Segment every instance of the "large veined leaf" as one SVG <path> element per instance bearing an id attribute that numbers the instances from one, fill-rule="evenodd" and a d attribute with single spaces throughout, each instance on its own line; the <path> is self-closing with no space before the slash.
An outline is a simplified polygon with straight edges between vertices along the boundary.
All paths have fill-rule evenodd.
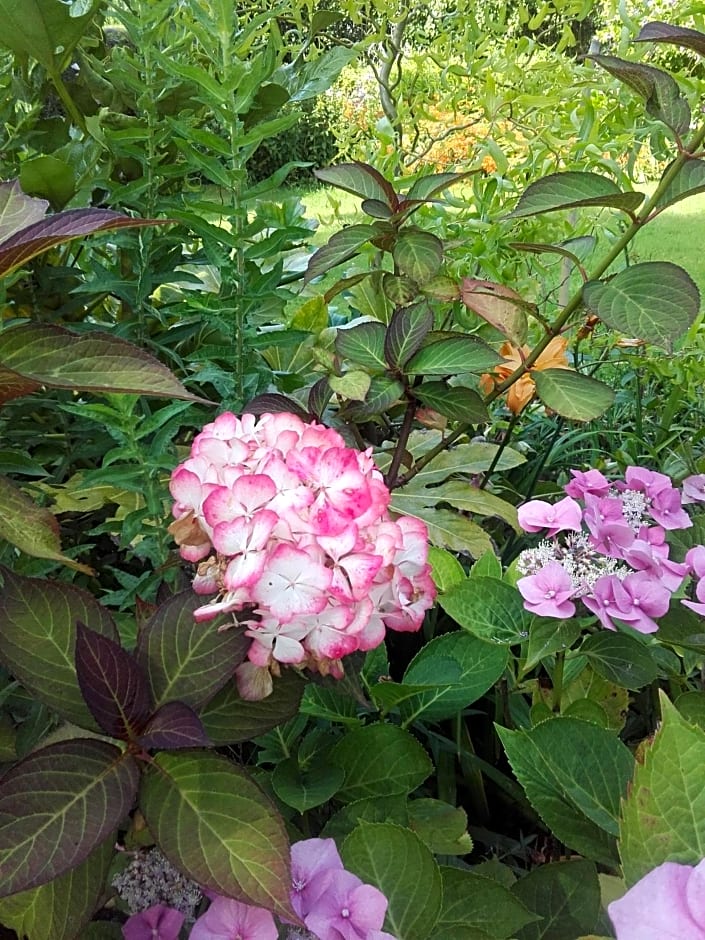
<path id="1" fill-rule="evenodd" d="M 346 227 L 332 236 L 325 245 L 321 246 L 310 258 L 304 280 L 307 282 L 355 256 L 363 245 L 367 244 L 378 232 L 374 225 L 357 224 Z"/>
<path id="2" fill-rule="evenodd" d="M 75 561 L 61 553 L 60 548 L 59 525 L 54 515 L 47 509 L 40 507 L 30 499 L 7 478 L 0 476 L 0 539 L 4 539 L 22 551 L 34 557 L 44 558 L 62 562 L 68 566 L 88 574 L 92 574 L 92 569 Z"/>
<path id="3" fill-rule="evenodd" d="M 473 390 L 462 386 L 451 386 L 442 380 L 432 382 L 425 382 L 413 389 L 414 397 L 423 403 L 427 408 L 431 408 L 452 421 L 456 421 L 465 424 L 478 424 L 486 422 L 488 418 L 487 408 L 479 394 Z"/>
<path id="4" fill-rule="evenodd" d="M 406 194 L 403 200 L 429 200 L 451 186 L 468 179 L 479 171 L 473 170 L 468 172 L 458 173 L 451 172 L 425 175 L 416 180 Z"/>
<path id="5" fill-rule="evenodd" d="M 216 746 L 242 742 L 258 736 L 285 722 L 297 713 L 306 683 L 293 670 L 285 670 L 280 678 L 275 680 L 272 693 L 264 699 L 257 701 L 245 701 L 239 696 L 235 682 L 231 680 L 200 712 L 200 717 L 209 739 Z"/>
<path id="6" fill-rule="evenodd" d="M 683 334 L 697 317 L 700 307 L 700 292 L 688 273 L 677 265 L 669 262 L 654 261 L 632 265 L 607 281 L 591 281 L 583 286 L 583 300 L 586 307 L 610 327 L 627 335 L 670 349 L 674 340 Z"/>
<path id="7" fill-rule="evenodd" d="M 553 211 L 588 206 L 605 206 L 633 211 L 643 202 L 644 194 L 633 192 L 624 192 L 610 179 L 594 173 L 571 171 L 548 175 L 529 185 L 520 198 L 517 205 L 506 218 L 520 218 Z"/>
<path id="8" fill-rule="evenodd" d="M 399 309 L 395 312 L 387 328 L 384 345 L 384 352 L 387 360 L 393 368 L 402 368 L 421 346 L 426 336 L 432 328 L 434 319 L 432 310 L 425 304 L 418 304 L 412 306 Z"/>
<path id="9" fill-rule="evenodd" d="M 595 929 L 600 907 L 600 886 L 595 865 L 586 859 L 574 859 L 567 861 L 546 864 L 536 867 L 527 875 L 519 879 L 511 888 L 512 895 L 541 916 L 536 922 L 527 925 L 517 932 L 517 940 L 565 940 L 569 937 L 591 940 L 590 931 Z M 593 935 L 592 940 L 601 940 Z"/>
<path id="10" fill-rule="evenodd" d="M 563 417 L 579 421 L 590 421 L 602 414 L 614 403 L 615 393 L 611 388 L 602 382 L 569 369 L 548 369 L 532 371 L 531 375 L 535 383 L 538 395 L 543 404 Z"/>
<path id="11" fill-rule="evenodd" d="M 673 77 L 661 69 L 642 63 L 627 61 L 614 56 L 594 55 L 590 58 L 633 90 L 645 100 L 647 113 L 653 118 L 661 121 L 679 135 L 683 135 L 689 130 L 691 118 L 690 106 L 687 101 L 681 94 L 679 86 Z"/>
<path id="12" fill-rule="evenodd" d="M 176 754 L 164 752 L 157 755 L 144 776 L 140 794 L 140 807 L 159 846 L 170 861 L 194 880 L 211 891 L 271 910 L 287 918 L 293 918 L 290 903 L 289 847 L 283 822 L 269 800 L 244 772 L 227 758 L 205 751 L 193 751 Z"/>
<path id="13" fill-rule="evenodd" d="M 439 238 L 431 233 L 419 230 L 404 230 L 397 239 L 393 249 L 393 257 L 396 265 L 401 273 L 419 283 L 425 282 L 438 273 L 443 257 L 443 244 Z"/>
<path id="14" fill-rule="evenodd" d="M 673 44 L 689 48 L 701 55 L 705 55 L 705 34 L 700 31 L 686 27 L 680 26 L 658 21 L 654 21 L 646 24 L 633 41 L 638 42 L 659 42 Z"/>
<path id="15" fill-rule="evenodd" d="M 120 392 L 189 400 L 211 404 L 189 393 L 170 371 L 151 355 L 123 340 L 102 332 L 91 332 L 77 335 L 61 327 L 49 324 L 32 323 L 6 329 L 0 335 L 0 360 L 4 372 L 11 373 L 21 381 L 30 381 L 39 386 L 100 392 Z M 0 386 L 0 403 L 16 396 L 15 386 Z"/>
<path id="16" fill-rule="evenodd" d="M 90 0 L 85 14 L 73 17 L 69 6 L 56 0 L 22 0 L 21 5 L 8 0 L 0 0 L 0 16 L 3 26 L 0 36 L 0 44 L 22 57 L 32 57 L 51 73 L 59 71 L 70 61 L 69 57 L 74 47 L 85 32 L 101 4 L 101 0 Z"/>
<path id="17" fill-rule="evenodd" d="M 314 173 L 318 179 L 361 198 L 375 200 L 385 204 L 394 211 L 398 204 L 398 196 L 389 182 L 374 168 L 374 167 L 358 161 L 315 170 Z"/>
<path id="18" fill-rule="evenodd" d="M 376 375 L 371 378 L 363 401 L 347 407 L 347 413 L 356 420 L 380 414 L 399 401 L 404 393 L 404 388 L 401 382 L 388 375 Z"/>
<path id="19" fill-rule="evenodd" d="M 443 608 L 463 629 L 485 641 L 507 645 L 520 643 L 527 638 L 531 616 L 524 608 L 522 599 L 516 588 L 498 579 L 479 576 L 455 584 L 438 599 Z"/>
<path id="20" fill-rule="evenodd" d="M 670 182 L 655 204 L 659 208 L 665 208 L 676 203 L 681 200 L 705 191 L 705 161 L 694 159 L 689 159 L 684 162 L 675 177 Z M 672 164 L 668 164 L 662 176 L 668 173 Z"/>
<path id="21" fill-rule="evenodd" d="M 338 355 L 372 372 L 382 372 L 386 370 L 387 366 L 384 355 L 386 328 L 381 322 L 377 321 L 361 322 L 349 328 L 338 329 L 335 338 L 335 348 Z"/>
<path id="22" fill-rule="evenodd" d="M 0 923 L 14 930 L 21 937 L 27 937 L 33 940 L 74 940 L 78 936 L 86 938 L 82 930 L 90 919 L 103 898 L 110 865 L 114 855 L 114 842 L 109 837 L 79 865 L 64 874 L 39 887 L 18 893 L 0 900 Z"/>
<path id="23" fill-rule="evenodd" d="M 441 376 L 467 372 L 480 373 L 488 371 L 504 360 L 488 344 L 474 336 L 459 333 L 455 335 L 449 334 L 429 334 L 427 344 L 416 353 L 406 365 L 405 372 L 411 375 L 422 375 Z"/>
<path id="24" fill-rule="evenodd" d="M 465 306 L 481 317 L 505 335 L 514 345 L 519 346 L 526 342 L 528 328 L 527 313 L 534 305 L 527 303 L 516 292 L 502 284 L 469 278 L 464 278 L 461 287 L 461 299 Z"/>
<path id="25" fill-rule="evenodd" d="M 443 878 L 443 905 L 438 926 L 453 937 L 452 930 L 468 926 L 484 931 L 497 940 L 514 937 L 524 925 L 540 919 L 504 885 L 477 872 L 444 866 L 441 870 Z"/>
<path id="26" fill-rule="evenodd" d="M 140 775 L 134 759 L 113 745 L 101 740 L 83 738 L 53 744 L 34 752 L 6 773 L 0 781 L 0 896 L 5 896 L 44 884 L 81 863 L 124 819 L 132 808 Z"/>
<path id="27" fill-rule="evenodd" d="M 158 707 L 171 700 L 177 700 L 198 710 L 215 696 L 233 675 L 236 667 L 241 663 L 250 644 L 250 640 L 244 636 L 242 628 L 233 628 L 219 633 L 219 622 L 197 623 L 192 614 L 203 602 L 203 598 L 188 590 L 169 598 L 140 629 L 135 655 L 148 676 L 154 703 Z"/>
<path id="28" fill-rule="evenodd" d="M 439 485 L 428 486 L 424 474 L 417 474 L 408 484 L 395 490 L 392 497 L 392 508 L 403 514 L 414 515 L 418 509 L 427 508 L 431 509 L 445 502 L 459 510 L 484 517 L 498 517 L 508 522 L 516 531 L 520 531 L 518 524 L 516 507 L 493 494 L 460 480 L 450 480 Z"/>
<path id="29" fill-rule="evenodd" d="M 3 568 L 0 572 L 4 584 L 0 596 L 0 660 L 17 680 L 40 701 L 72 723 L 94 730 L 99 730 L 83 699 L 76 675 L 74 656 L 77 622 L 88 624 L 92 629 L 117 642 L 117 632 L 109 613 L 89 593 L 67 584 L 22 577 Z"/>

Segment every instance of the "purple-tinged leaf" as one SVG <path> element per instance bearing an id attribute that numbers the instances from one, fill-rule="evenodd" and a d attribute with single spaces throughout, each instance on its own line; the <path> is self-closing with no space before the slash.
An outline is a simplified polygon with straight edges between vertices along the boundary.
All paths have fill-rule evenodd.
<path id="1" fill-rule="evenodd" d="M 296 715 L 306 685 L 305 681 L 292 670 L 285 670 L 280 678 L 275 679 L 272 693 L 261 701 L 245 701 L 239 695 L 235 681 L 230 681 L 200 713 L 207 735 L 215 746 L 239 743 L 261 735 Z"/>
<path id="2" fill-rule="evenodd" d="M 419 286 L 415 281 L 408 277 L 396 275 L 389 272 L 384 272 L 382 276 L 382 290 L 387 299 L 393 304 L 395 308 L 403 307 L 411 303 L 418 297 L 419 291 Z"/>
<path id="3" fill-rule="evenodd" d="M 443 257 L 443 245 L 438 237 L 429 232 L 412 230 L 405 230 L 399 236 L 393 248 L 393 256 L 396 267 L 404 275 L 420 283 L 424 283 L 437 274 L 440 268 Z"/>
<path id="4" fill-rule="evenodd" d="M 44 884 L 77 866 L 118 827 L 132 808 L 139 780 L 138 768 L 133 758 L 112 744 L 97 739 L 83 738 L 53 744 L 31 754 L 0 778 L 0 896 L 5 896 Z"/>
<path id="5" fill-rule="evenodd" d="M 697 159 L 688 159 L 670 182 L 655 204 L 658 209 L 663 209 L 691 196 L 705 191 L 705 161 Z M 668 164 L 662 176 L 669 173 L 672 164 Z"/>
<path id="6" fill-rule="evenodd" d="M 573 171 L 549 174 L 529 185 L 520 198 L 516 206 L 505 218 L 520 218 L 560 210 L 588 206 L 603 206 L 635 211 L 644 199 L 643 194 L 635 192 L 622 192 L 612 180 L 594 173 Z"/>
<path id="7" fill-rule="evenodd" d="M 613 56 L 595 55 L 588 57 L 625 84 L 645 100 L 647 113 L 653 118 L 662 122 L 680 136 L 686 133 L 690 129 L 691 114 L 690 107 L 686 99 L 681 94 L 679 86 L 673 77 L 664 71 L 653 66 L 621 59 Z"/>
<path id="8" fill-rule="evenodd" d="M 373 167 L 358 161 L 315 170 L 314 175 L 320 180 L 359 197 L 365 200 L 376 200 L 386 205 L 394 211 L 398 208 L 399 198 L 392 185 Z"/>
<path id="9" fill-rule="evenodd" d="M 458 333 L 437 334 L 432 333 L 426 338 L 430 341 L 407 363 L 405 370 L 408 374 L 442 376 L 469 372 L 476 373 L 485 373 L 503 360 L 487 343 L 474 336 Z"/>
<path id="10" fill-rule="evenodd" d="M 86 627 L 78 622 L 75 652 L 77 678 L 82 695 L 95 719 L 106 734 L 124 740 L 134 739 L 143 730 L 151 711 L 149 688 L 145 677 L 135 658 L 116 642 Z"/>
<path id="11" fill-rule="evenodd" d="M 78 621 L 90 624 L 92 630 L 117 641 L 118 637 L 111 615 L 87 592 L 66 583 L 22 577 L 2 567 L 0 573 L 3 584 L 0 594 L 0 661 L 28 692 L 71 723 L 97 731 L 98 727 L 85 703 L 76 677 L 75 660 L 76 626 Z"/>
<path id="12" fill-rule="evenodd" d="M 526 342 L 528 328 L 527 311 L 535 309 L 535 305 L 526 302 L 513 290 L 501 284 L 464 277 L 461 289 L 461 299 L 465 306 L 505 335 L 514 345 L 519 346 Z"/>
<path id="13" fill-rule="evenodd" d="M 361 206 L 364 213 L 374 218 L 387 220 L 391 218 L 394 213 L 387 203 L 376 199 L 364 199 Z"/>
<path id="14" fill-rule="evenodd" d="M 705 57 L 705 33 L 697 30 L 658 21 L 653 21 L 645 25 L 633 42 L 651 42 L 670 43 L 688 48 Z"/>
<path id="15" fill-rule="evenodd" d="M 169 370 L 151 355 L 128 342 L 103 332 L 90 332 L 78 335 L 56 325 L 35 323 L 5 329 L 0 335 L 0 364 L 4 370 L 11 370 L 23 379 L 47 387 L 100 392 L 119 392 L 188 400 L 207 404 L 211 403 L 188 392 Z M 0 395 L 7 391 L 7 397 L 15 397 L 16 392 L 12 385 L 4 388 L 0 384 Z"/>
<path id="16" fill-rule="evenodd" d="M 670 350 L 673 342 L 687 330 L 694 321 L 700 311 L 700 293 L 689 274 L 677 265 L 667 262 L 644 262 L 630 266 L 606 281 L 591 281 L 583 286 L 583 300 L 587 309 L 597 316 L 611 328 L 631 337 L 638 338 Z"/>
<path id="17" fill-rule="evenodd" d="M 55 516 L 48 510 L 37 505 L 10 481 L 5 476 L 0 476 L 0 538 L 4 539 L 25 553 L 35 557 L 60 561 L 66 565 L 89 575 L 93 574 L 93 570 L 62 554 L 60 549 L 59 526 Z"/>
<path id="18" fill-rule="evenodd" d="M 404 202 L 408 200 L 428 201 L 451 186 L 464 181 L 476 174 L 480 170 L 476 169 L 461 173 L 450 172 L 423 176 L 416 180 L 403 198 Z"/>
<path id="19" fill-rule="evenodd" d="M 364 401 L 355 403 L 347 408 L 348 413 L 355 421 L 380 414 L 400 401 L 404 394 L 404 388 L 401 382 L 387 375 L 372 376 Z"/>
<path id="20" fill-rule="evenodd" d="M 424 303 L 397 310 L 393 316 L 386 331 L 384 350 L 386 360 L 392 368 L 402 369 L 408 361 L 421 347 L 425 338 L 433 327 L 434 321 L 433 313 L 428 305 Z"/>
<path id="21" fill-rule="evenodd" d="M 381 322 L 371 320 L 336 330 L 335 349 L 337 355 L 372 372 L 381 372 L 386 370 L 387 364 L 385 360 L 384 351 L 386 328 Z"/>
<path id="22" fill-rule="evenodd" d="M 192 708 L 182 702 L 169 702 L 163 706 L 152 716 L 139 739 L 139 743 L 145 748 L 168 749 L 207 747 L 210 743 L 199 718 Z"/>
<path id="23" fill-rule="evenodd" d="M 451 420 L 466 423 L 485 423 L 488 419 L 487 409 L 478 393 L 471 389 L 460 386 L 452 387 L 441 381 L 423 383 L 413 390 L 413 394 L 427 407 L 432 409 Z"/>
<path id="24" fill-rule="evenodd" d="M 45 217 L 49 204 L 47 200 L 34 198 L 26 195 L 22 190 L 18 178 L 0 183 L 0 247 L 14 234 L 40 221 Z"/>
<path id="25" fill-rule="evenodd" d="M 203 598 L 189 590 L 175 595 L 162 604 L 139 631 L 135 655 L 148 678 L 154 703 L 157 708 L 172 700 L 176 700 L 198 710 L 214 697 L 233 675 L 236 668 L 243 660 L 251 641 L 243 635 L 243 627 L 234 627 L 222 632 L 218 631 L 219 623 L 227 621 L 226 617 L 205 624 L 195 622 L 193 612 L 203 604 Z"/>
<path id="26" fill-rule="evenodd" d="M 0 245 L 0 275 L 6 275 L 40 254 L 57 245 L 92 234 L 120 229 L 168 224 L 173 224 L 173 220 L 157 220 L 135 219 L 107 209 L 88 208 L 69 210 L 52 215 L 16 232 Z"/>
<path id="27" fill-rule="evenodd" d="M 346 227 L 332 236 L 325 245 L 322 246 L 310 257 L 304 279 L 305 283 L 325 273 L 334 267 L 354 257 L 363 246 L 379 235 L 379 230 L 370 224 L 354 224 Z"/>
<path id="28" fill-rule="evenodd" d="M 41 388 L 41 384 L 18 374 L 5 368 L 0 363 L 0 404 L 18 397 L 21 397 L 33 393 Z"/>
<path id="29" fill-rule="evenodd" d="M 324 411 L 332 396 L 332 391 L 330 388 L 327 377 L 320 378 L 310 389 L 308 397 L 308 406 L 309 412 L 320 418 Z"/>
<path id="30" fill-rule="evenodd" d="M 290 413 L 298 416 L 303 420 L 310 420 L 310 415 L 294 400 L 283 395 L 275 393 L 265 393 L 254 398 L 243 408 L 243 413 L 249 413 L 258 416 L 267 413 Z"/>
<path id="31" fill-rule="evenodd" d="M 204 888 L 275 912 L 290 920 L 294 918 L 289 899 L 290 882 L 289 847 L 284 824 L 271 802 L 243 771 L 227 758 L 204 751 L 189 751 L 180 753 L 160 752 L 148 767 L 142 781 L 139 804 L 152 834 L 168 860 Z"/>

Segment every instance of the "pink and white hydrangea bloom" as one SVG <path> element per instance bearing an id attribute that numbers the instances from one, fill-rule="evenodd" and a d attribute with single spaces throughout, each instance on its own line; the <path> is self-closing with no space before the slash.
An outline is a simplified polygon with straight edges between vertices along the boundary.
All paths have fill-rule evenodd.
<path id="1" fill-rule="evenodd" d="M 694 546 L 681 564 L 669 558 L 668 532 L 692 527 L 692 522 L 683 506 L 686 500 L 686 482 L 694 502 L 703 483 L 698 476 L 686 479 L 682 493 L 666 475 L 637 467 L 628 467 L 623 481 L 611 483 L 597 470 L 583 472 L 571 470 L 572 480 L 564 487 L 568 496 L 552 506 L 536 499 L 519 508 L 519 522 L 526 532 L 546 531 L 547 537 L 536 547 L 522 551 L 516 569 L 524 576 L 516 582 L 526 609 L 538 615 L 563 618 L 573 616 L 579 599 L 606 629 L 616 629 L 615 620 L 647 635 L 658 630 L 657 619 L 667 614 L 673 594 L 691 577 L 696 600 L 682 599 L 682 603 L 697 613 L 705 616 L 705 546 Z"/>
<path id="2" fill-rule="evenodd" d="M 608 913 L 616 932 L 617 940 L 705 940 L 705 860 L 694 867 L 673 862 L 665 862 L 647 874 L 620 899 L 608 905 Z"/>
<path id="3" fill-rule="evenodd" d="M 193 442 L 190 457 L 174 470 L 170 485 L 175 521 L 170 528 L 186 561 L 199 563 L 193 585 L 195 592 L 215 598 L 197 609 L 195 619 L 205 622 L 221 614 L 237 613 L 247 624 L 249 664 L 278 674 L 279 664 L 292 664 L 341 677 L 341 658 L 355 651 L 372 649 L 383 641 L 385 628 L 400 631 L 418 630 L 436 595 L 427 561 L 428 541 L 425 523 L 408 517 L 392 518 L 388 510 L 390 494 L 369 453 L 350 449 L 336 431 L 289 414 L 243 415 L 224 414 L 203 429 Z M 242 694 L 252 698 L 270 686 L 249 669 L 238 669 L 237 678 Z M 566 507 L 558 512 L 562 520 L 570 515 Z"/>

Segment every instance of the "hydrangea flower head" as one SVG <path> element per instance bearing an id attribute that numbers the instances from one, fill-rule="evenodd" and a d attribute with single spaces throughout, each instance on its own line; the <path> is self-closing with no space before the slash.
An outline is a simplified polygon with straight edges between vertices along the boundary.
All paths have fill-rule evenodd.
<path id="1" fill-rule="evenodd" d="M 203 429 L 193 442 L 190 457 L 173 472 L 170 484 L 175 522 L 169 527 L 185 560 L 199 564 L 193 586 L 197 593 L 212 597 L 194 613 L 201 622 L 232 611 L 247 626 L 249 667 L 236 671 L 242 697 L 261 698 L 272 685 L 259 672 L 264 669 L 277 676 L 281 664 L 290 664 L 341 677 L 343 656 L 373 648 L 383 641 L 385 630 L 417 631 L 436 596 L 427 561 L 428 541 L 425 523 L 404 516 L 393 520 L 388 511 L 390 494 L 370 454 L 350 449 L 336 431 L 290 414 L 243 415 L 223 414 Z"/>
<path id="2" fill-rule="evenodd" d="M 701 861 L 696 867 L 670 862 L 665 862 L 647 874 L 620 899 L 609 904 L 608 913 L 616 930 L 617 940 L 705 940 L 705 861 Z"/>

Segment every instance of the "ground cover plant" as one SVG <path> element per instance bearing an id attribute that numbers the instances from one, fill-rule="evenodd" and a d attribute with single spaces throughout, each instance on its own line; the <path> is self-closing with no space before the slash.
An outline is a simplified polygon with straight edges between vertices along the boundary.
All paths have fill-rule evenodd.
<path id="1" fill-rule="evenodd" d="M 8 937 L 299 940 L 585 940 L 589 938 L 702 940 L 705 924 L 698 892 L 702 877 L 705 613 L 705 460 L 696 386 L 702 381 L 701 295 L 691 275 L 669 257 L 633 258 L 631 247 L 665 209 L 705 190 L 704 133 L 694 85 L 641 58 L 599 53 L 571 69 L 607 99 L 614 78 L 644 113 L 637 135 L 668 154 L 657 182 L 641 193 L 617 161 L 545 165 L 546 141 L 537 144 L 521 194 L 481 160 L 443 172 L 399 173 L 410 137 L 399 123 L 394 153 L 317 169 L 318 179 L 358 199 L 361 217 L 315 244 L 298 196 L 276 200 L 288 168 L 254 182 L 246 173 L 259 145 L 295 122 L 295 105 L 323 92 L 352 57 L 368 51 L 388 85 L 404 57 L 393 46 L 330 42 L 347 25 L 339 13 L 289 5 L 273 16 L 237 11 L 227 2 L 80 4 L 33 0 L 29 32 L 2 0 L 18 98 L 4 112 L 10 134 L 4 159 L 18 178 L 0 186 L 2 477 L 0 643 L 0 925 Z M 637 35 L 638 46 L 705 55 L 705 32 L 651 21 Z M 501 213 L 465 238 L 456 208 L 466 199 L 472 213 Z M 62 120 L 38 107 L 38 90 L 49 88 Z M 630 402 L 632 380 L 652 395 Z"/>

